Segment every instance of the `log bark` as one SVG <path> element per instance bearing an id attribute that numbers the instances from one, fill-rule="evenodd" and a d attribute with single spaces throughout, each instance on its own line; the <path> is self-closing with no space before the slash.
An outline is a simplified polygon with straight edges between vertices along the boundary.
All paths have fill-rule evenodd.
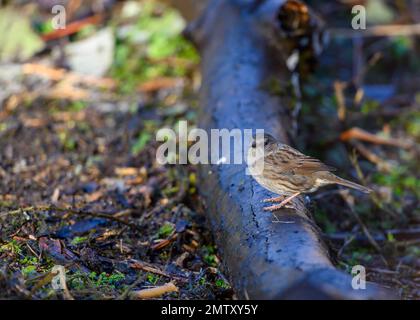
<path id="1" fill-rule="evenodd" d="M 224 267 L 239 298 L 264 299 L 381 299 L 392 297 L 376 284 L 368 283 L 365 290 L 353 290 L 352 277 L 336 269 L 331 261 L 328 250 L 323 241 L 319 230 L 305 208 L 303 198 L 295 202 L 296 210 L 285 209 L 277 213 L 280 223 L 273 223 L 273 217 L 263 209 L 262 199 L 274 196 L 256 183 L 252 177 L 246 174 L 246 163 L 238 165 L 202 165 L 199 170 L 200 190 L 205 202 L 207 214 L 212 227 Z M 200 126 L 208 130 L 215 128 L 238 129 L 264 129 L 283 142 L 288 143 L 285 127 L 286 116 L 285 107 L 279 98 L 264 89 L 266 81 L 271 78 L 280 79 L 288 76 L 281 50 L 281 39 L 276 37 L 278 30 L 277 13 L 285 1 L 277 0 L 212 0 L 199 18 L 189 26 L 188 33 L 198 47 L 202 57 L 202 85 L 200 97 L 201 105 Z"/>

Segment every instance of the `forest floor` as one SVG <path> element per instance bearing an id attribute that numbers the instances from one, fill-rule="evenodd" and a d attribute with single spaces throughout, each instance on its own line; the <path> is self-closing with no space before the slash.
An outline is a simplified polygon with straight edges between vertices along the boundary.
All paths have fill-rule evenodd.
<path id="1" fill-rule="evenodd" d="M 67 90 L 65 81 L 69 74 L 59 74 L 59 79 L 55 78 L 58 69 L 39 69 L 41 59 L 51 61 L 50 53 L 33 59 L 34 65 L 9 64 L 0 71 L 5 85 L 12 92 L 5 98 L 0 117 L 0 298 L 46 299 L 62 298 L 87 299 L 111 299 L 126 298 L 132 290 L 160 286 L 172 281 L 180 291 L 165 295 L 169 299 L 215 299 L 232 298 L 233 293 L 227 281 L 219 270 L 219 259 L 202 211 L 196 189 L 195 167 L 189 166 L 162 166 L 156 162 L 156 130 L 165 127 L 175 127 L 179 120 L 187 119 L 194 125 L 197 111 L 197 89 L 193 89 L 194 77 L 198 76 L 197 66 L 198 58 L 192 47 L 179 36 L 180 28 L 175 28 L 175 34 L 155 29 L 167 23 L 172 27 L 180 24 L 180 17 L 169 10 L 161 14 L 159 7 L 143 10 L 142 25 L 120 22 L 127 28 L 150 30 L 150 37 L 146 44 L 138 44 L 129 36 L 119 38 L 110 72 L 111 81 L 104 80 L 96 87 L 84 76 Z M 68 292 L 53 290 L 50 284 L 54 265 L 63 265 L 66 270 Z M 30 70 L 22 77 L 24 67 Z M 142 52 L 141 47 L 147 47 L 149 52 Z M 80 99 L 78 93 L 89 97 Z"/>
<path id="2" fill-rule="evenodd" d="M 164 166 L 156 162 L 156 131 L 164 127 L 176 128 L 181 119 L 195 125 L 198 109 L 197 95 L 199 86 L 198 57 L 194 50 L 180 35 L 182 20 L 175 12 L 159 5 L 145 7 L 133 17 L 121 19 L 121 8 L 114 9 L 112 15 L 101 24 L 88 26 L 66 40 L 65 44 L 91 37 L 111 25 L 117 30 L 112 63 L 107 75 L 92 79 L 58 68 L 61 59 L 53 49 L 64 44 L 55 41 L 28 63 L 0 63 L 0 84 L 3 89 L 0 100 L 0 299 L 128 299 L 132 291 L 174 283 L 178 290 L 164 295 L 164 299 L 234 299 L 235 295 L 227 279 L 220 270 L 221 262 L 211 235 L 199 195 L 194 165 Z M 420 299 L 420 246 L 419 177 L 420 103 L 418 45 L 409 37 L 381 39 L 332 39 L 315 72 L 304 80 L 302 106 L 294 141 L 296 147 L 337 168 L 340 175 L 367 185 L 376 191 L 361 202 L 356 193 L 327 188 L 311 196 L 311 209 L 315 219 L 324 232 L 337 266 L 347 272 L 358 263 L 366 267 L 368 279 L 394 289 L 404 299 Z M 66 290 L 56 290 L 50 285 L 57 265 L 65 266 L 67 282 Z M 327 16 L 332 13 L 320 4 L 316 9 Z M 273 88 L 273 94 L 285 94 L 282 88 Z M 38 32 L 51 32 L 41 24 Z"/>

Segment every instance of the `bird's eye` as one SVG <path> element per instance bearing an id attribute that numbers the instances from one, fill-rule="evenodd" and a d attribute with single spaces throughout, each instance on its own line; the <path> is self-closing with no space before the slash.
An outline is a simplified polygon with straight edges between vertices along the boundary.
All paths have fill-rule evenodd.
<path id="1" fill-rule="evenodd" d="M 256 148 L 256 140 L 253 140 L 251 146 L 251 148 Z"/>
<path id="2" fill-rule="evenodd" d="M 264 140 L 264 146 L 267 146 L 269 143 L 269 141 L 266 137 Z"/>

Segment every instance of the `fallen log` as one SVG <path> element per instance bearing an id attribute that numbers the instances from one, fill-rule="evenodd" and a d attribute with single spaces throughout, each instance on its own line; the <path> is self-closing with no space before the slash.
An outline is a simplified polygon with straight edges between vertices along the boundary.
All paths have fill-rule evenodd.
<path id="1" fill-rule="evenodd" d="M 307 212 L 302 197 L 295 202 L 296 210 L 284 209 L 277 213 L 280 223 L 273 223 L 271 214 L 263 211 L 263 199 L 273 196 L 254 181 L 252 177 L 246 174 L 246 163 L 235 165 L 201 165 L 199 171 L 200 191 L 204 199 L 207 215 L 212 227 L 225 270 L 239 298 L 264 299 L 385 299 L 391 296 L 376 284 L 367 283 L 365 291 L 352 289 L 352 277 L 336 269 L 331 261 L 327 248 L 324 244 L 321 233 Z M 189 36 L 196 44 L 201 54 L 202 77 L 200 126 L 208 130 L 213 128 L 240 129 L 264 129 L 283 142 L 288 142 L 285 127 L 286 118 L 285 107 L 280 99 L 265 89 L 264 83 L 271 78 L 279 79 L 288 75 L 280 47 L 282 37 L 276 38 L 276 34 L 280 34 L 278 15 L 285 1 L 277 0 L 211 0 L 201 15 L 187 30 Z"/>

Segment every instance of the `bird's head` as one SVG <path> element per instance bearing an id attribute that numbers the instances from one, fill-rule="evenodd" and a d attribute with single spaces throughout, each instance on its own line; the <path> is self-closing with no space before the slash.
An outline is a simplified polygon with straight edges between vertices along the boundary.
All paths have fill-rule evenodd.
<path id="1" fill-rule="evenodd" d="M 253 163 L 259 159 L 264 159 L 264 155 L 269 153 L 275 149 L 278 143 L 274 137 L 269 134 L 265 133 L 263 134 L 257 134 L 252 137 L 249 147 L 248 152 L 248 164 Z"/>
<path id="2" fill-rule="evenodd" d="M 250 148 L 256 150 L 261 149 L 265 151 L 270 151 L 277 143 L 276 139 L 272 136 L 269 134 L 265 133 L 262 135 L 254 135 L 251 141 Z"/>

